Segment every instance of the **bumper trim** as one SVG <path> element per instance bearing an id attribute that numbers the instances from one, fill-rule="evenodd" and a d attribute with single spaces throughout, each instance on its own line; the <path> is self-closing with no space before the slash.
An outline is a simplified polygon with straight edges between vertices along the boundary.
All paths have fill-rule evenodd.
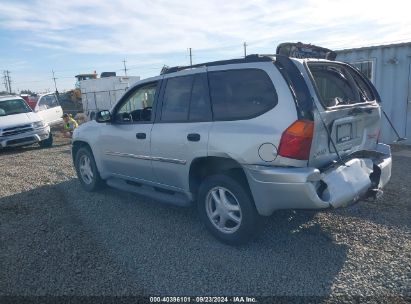
<path id="1" fill-rule="evenodd" d="M 46 139 L 50 136 L 50 128 L 51 127 L 47 126 L 42 128 L 36 129 L 33 131 L 5 137 L 0 137 L 0 148 L 12 147 L 16 147 L 21 146 L 34 144 Z M 9 142 L 11 142 L 16 141 L 17 139 L 17 141 L 22 140 L 21 142 L 13 144 L 9 144 Z M 23 141 L 23 139 L 26 139 L 27 137 L 27 141 Z"/>

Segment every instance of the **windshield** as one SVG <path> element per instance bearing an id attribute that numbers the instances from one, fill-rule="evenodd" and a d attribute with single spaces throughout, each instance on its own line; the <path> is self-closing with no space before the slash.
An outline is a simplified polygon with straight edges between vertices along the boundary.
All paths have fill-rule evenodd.
<path id="1" fill-rule="evenodd" d="M 345 65 L 333 63 L 309 63 L 308 65 L 314 79 L 317 90 L 324 106 L 329 107 L 353 104 L 375 100 L 371 90 L 359 74 L 353 69 Z"/>
<path id="2" fill-rule="evenodd" d="M 0 117 L 3 116 L 18 114 L 23 113 L 27 113 L 32 111 L 26 103 L 21 99 L 13 99 L 11 100 L 6 100 L 0 101 Z"/>

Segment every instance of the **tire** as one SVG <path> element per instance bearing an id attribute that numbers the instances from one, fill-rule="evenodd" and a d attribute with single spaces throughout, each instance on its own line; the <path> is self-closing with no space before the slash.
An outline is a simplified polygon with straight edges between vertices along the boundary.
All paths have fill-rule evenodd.
<path id="1" fill-rule="evenodd" d="M 91 192 L 95 191 L 99 189 L 104 185 L 104 181 L 101 178 L 95 163 L 94 157 L 90 149 L 86 147 L 82 147 L 77 151 L 75 159 L 75 166 L 78 178 L 83 187 L 87 192 Z"/>
<path id="2" fill-rule="evenodd" d="M 245 187 L 235 179 L 227 175 L 220 174 L 208 177 L 202 183 L 199 190 L 197 203 L 199 215 L 201 219 L 211 234 L 220 240 L 230 245 L 237 245 L 244 244 L 252 238 L 259 232 L 260 224 L 260 216 L 256 210 L 255 205 L 251 196 Z M 218 201 L 222 204 L 217 207 Z"/>
<path id="3" fill-rule="evenodd" d="M 50 131 L 49 137 L 45 140 L 39 142 L 39 144 L 41 148 L 48 148 L 52 147 L 53 143 L 53 137 L 51 132 Z"/>

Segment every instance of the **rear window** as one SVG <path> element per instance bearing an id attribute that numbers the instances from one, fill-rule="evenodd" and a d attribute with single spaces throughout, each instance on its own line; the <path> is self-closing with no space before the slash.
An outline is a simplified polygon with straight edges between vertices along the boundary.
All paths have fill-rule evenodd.
<path id="1" fill-rule="evenodd" d="M 278 102 L 277 94 L 270 78 L 264 71 L 256 69 L 240 69 L 236 70 L 230 70 L 210 72 L 209 74 L 210 92 L 212 103 L 214 118 L 216 120 L 226 120 L 249 119 L 260 115 L 266 112 L 276 106 Z"/>
<path id="2" fill-rule="evenodd" d="M 317 63 L 310 63 L 309 67 L 314 79 L 321 100 L 324 106 L 329 107 L 353 104 L 370 101 L 375 99 L 370 88 L 359 73 L 353 69 L 345 65 Z"/>

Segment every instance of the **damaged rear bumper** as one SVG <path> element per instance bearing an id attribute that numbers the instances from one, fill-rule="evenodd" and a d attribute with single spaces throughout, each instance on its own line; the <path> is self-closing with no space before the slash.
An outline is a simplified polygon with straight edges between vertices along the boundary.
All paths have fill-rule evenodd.
<path id="1" fill-rule="evenodd" d="M 327 208 L 331 206 L 335 208 L 348 205 L 381 189 L 390 181 L 392 160 L 390 146 L 378 143 L 376 150 L 358 152 L 354 154 L 342 164 L 335 164 L 324 171 L 314 168 L 297 168 L 250 166 L 244 167 L 257 210 L 262 215 L 270 215 L 274 211 L 280 209 L 316 209 Z"/>

